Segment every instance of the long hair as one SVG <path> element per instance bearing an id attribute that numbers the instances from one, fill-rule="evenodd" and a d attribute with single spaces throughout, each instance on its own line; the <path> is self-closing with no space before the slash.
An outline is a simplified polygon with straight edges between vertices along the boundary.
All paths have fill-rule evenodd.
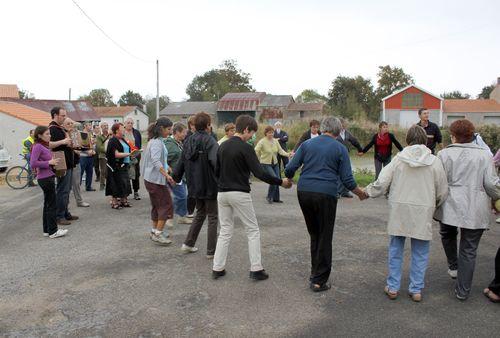
<path id="1" fill-rule="evenodd" d="M 173 124 L 171 120 L 166 117 L 160 117 L 160 118 L 156 120 L 156 122 L 151 123 L 148 127 L 147 131 L 148 135 L 148 140 L 155 139 L 161 137 L 161 132 L 162 128 L 165 128 L 172 127 Z"/>

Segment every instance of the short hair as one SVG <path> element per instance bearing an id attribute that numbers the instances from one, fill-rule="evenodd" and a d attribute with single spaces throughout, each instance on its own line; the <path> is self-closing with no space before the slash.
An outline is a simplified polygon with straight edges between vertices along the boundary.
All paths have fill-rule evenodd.
<path id="1" fill-rule="evenodd" d="M 273 127 L 269 125 L 265 127 L 264 131 L 264 135 L 265 135 L 270 132 L 274 132 L 274 127 Z"/>
<path id="2" fill-rule="evenodd" d="M 189 117 L 187 121 L 187 124 L 189 128 L 194 125 L 194 120 L 195 116 L 193 115 Z"/>
<path id="3" fill-rule="evenodd" d="M 173 123 L 172 122 L 169 118 L 165 117 L 160 117 L 154 122 L 150 124 L 147 131 L 148 133 L 148 138 L 149 140 L 154 139 L 161 137 L 161 129 L 163 128 L 167 128 L 172 127 Z"/>
<path id="4" fill-rule="evenodd" d="M 226 133 L 233 129 L 237 128 L 236 127 L 234 123 L 228 123 L 224 125 L 224 129 Z"/>
<path id="5" fill-rule="evenodd" d="M 310 127 L 315 126 L 319 126 L 322 124 L 317 120 L 314 119 L 310 121 L 309 125 Z"/>
<path id="6" fill-rule="evenodd" d="M 123 124 L 119 122 L 118 123 L 114 123 L 112 126 L 111 130 L 113 134 L 117 134 L 115 133 L 121 128 L 119 127 L 123 126 Z"/>
<path id="7" fill-rule="evenodd" d="M 378 126 L 380 130 L 383 126 L 388 126 L 388 123 L 386 121 L 382 121 L 378 124 L 380 125 Z"/>
<path id="8" fill-rule="evenodd" d="M 458 143 L 468 143 L 472 142 L 474 138 L 475 127 L 471 121 L 465 119 L 461 119 L 453 122 L 450 126 L 449 130 L 451 135 L 455 137 Z"/>
<path id="9" fill-rule="evenodd" d="M 412 125 L 408 130 L 406 136 L 406 141 L 407 145 L 411 146 L 414 145 L 421 145 L 419 144 L 426 145 L 427 143 L 427 135 L 425 130 L 421 127 L 417 125 Z"/>
<path id="10" fill-rule="evenodd" d="M 41 141 L 40 136 L 44 134 L 49 128 L 46 126 L 37 126 L 34 131 L 34 135 L 33 138 L 35 142 L 39 142 Z"/>
<path id="11" fill-rule="evenodd" d="M 258 129 L 258 125 L 255 119 L 248 115 L 244 114 L 239 116 L 238 116 L 235 122 L 236 130 L 237 133 L 243 133 L 246 128 L 249 132 L 254 131 L 255 133 Z"/>
<path id="12" fill-rule="evenodd" d="M 340 120 L 336 117 L 330 116 L 331 117 L 326 117 L 322 120 L 320 129 L 322 133 L 330 133 L 334 136 L 338 136 L 340 133 L 342 129 L 342 125 Z"/>
<path id="13" fill-rule="evenodd" d="M 62 108 L 58 106 L 54 107 L 53 107 L 50 112 L 52 118 L 53 120 L 55 116 L 60 114 L 60 111 L 64 108 Z"/>
<path id="14" fill-rule="evenodd" d="M 185 128 L 186 130 L 186 126 L 183 123 L 179 122 L 177 122 L 173 125 L 173 129 L 172 130 L 174 134 L 177 133 L 181 133 Z"/>
<path id="15" fill-rule="evenodd" d="M 193 123 L 197 131 L 202 131 L 206 129 L 207 129 L 211 122 L 211 120 L 210 115 L 209 115 L 205 112 L 200 112 L 195 114 Z"/>
<path id="16" fill-rule="evenodd" d="M 83 126 L 84 128 L 89 125 L 92 125 L 92 122 L 88 121 L 84 121 L 83 124 Z"/>
<path id="17" fill-rule="evenodd" d="M 418 112 L 419 117 L 422 113 L 423 112 L 427 110 L 429 110 L 425 107 L 421 108 L 418 110 Z"/>
<path id="18" fill-rule="evenodd" d="M 279 125 L 282 126 L 283 125 L 281 121 L 276 121 L 274 124 L 275 127 Z"/>

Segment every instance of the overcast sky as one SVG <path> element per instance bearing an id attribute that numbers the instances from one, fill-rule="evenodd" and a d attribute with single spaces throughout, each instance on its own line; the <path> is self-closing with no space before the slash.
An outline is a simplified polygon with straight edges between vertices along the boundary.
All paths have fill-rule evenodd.
<path id="1" fill-rule="evenodd" d="M 34 93 L 37 98 L 66 99 L 71 86 L 74 98 L 96 88 L 108 88 L 116 101 L 128 88 L 140 92 L 143 96 L 156 94 L 155 58 L 160 60 L 160 92 L 177 101 L 186 99 L 185 89 L 194 76 L 217 66 L 225 59 L 231 58 L 237 60 L 241 69 L 251 74 L 254 88 L 268 93 L 296 95 L 308 87 L 326 95 L 332 79 L 339 75 L 369 77 L 375 84 L 378 65 L 398 65 L 415 78 L 416 84 L 436 94 L 457 89 L 475 95 L 486 85 L 493 83 L 500 74 L 500 1 L 435 1 L 319 1 L 208 0 L 204 1 L 136 0 L 115 1 L 105 0 L 77 0 L 81 7 L 115 40 L 131 53 L 148 62 L 138 60 L 115 46 L 81 13 L 71 0 L 2 0 L 0 20 L 1 44 L 0 83 L 13 83 Z"/>

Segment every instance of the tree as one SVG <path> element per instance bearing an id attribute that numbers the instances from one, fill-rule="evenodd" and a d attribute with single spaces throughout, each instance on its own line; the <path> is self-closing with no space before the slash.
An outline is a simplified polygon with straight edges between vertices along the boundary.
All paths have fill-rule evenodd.
<path id="1" fill-rule="evenodd" d="M 237 64 L 235 60 L 225 60 L 218 68 L 210 70 L 203 74 L 196 76 L 188 86 L 186 92 L 189 96 L 189 101 L 216 101 L 229 92 L 241 92 L 254 91 L 253 87 L 250 84 L 250 74 L 238 69 Z"/>
<path id="2" fill-rule="evenodd" d="M 156 97 L 146 96 L 146 112 L 149 117 L 149 121 L 154 121 L 156 118 Z M 167 95 L 163 95 L 159 97 L 159 107 L 160 111 L 166 107 L 170 101 L 169 97 Z"/>
<path id="3" fill-rule="evenodd" d="M 31 92 L 28 92 L 30 91 L 24 89 L 20 89 L 19 91 L 18 89 L 19 98 L 22 99 L 35 99 L 35 95 Z"/>
<path id="4" fill-rule="evenodd" d="M 415 83 L 411 75 L 405 73 L 403 69 L 398 67 L 392 67 L 389 65 L 385 66 L 379 66 L 379 71 L 377 74 L 378 80 L 377 82 L 378 86 L 376 91 L 377 101 L 379 101 L 383 98 L 391 94 L 395 91 L 402 88 Z"/>
<path id="5" fill-rule="evenodd" d="M 444 99 L 468 99 L 472 96 L 470 94 L 464 93 L 459 92 L 461 91 L 456 90 L 454 91 L 449 92 L 445 92 L 440 96 Z"/>
<path id="6" fill-rule="evenodd" d="M 142 96 L 138 93 L 133 92 L 132 90 L 128 90 L 126 93 L 121 96 L 118 102 L 120 105 L 127 106 L 137 106 L 141 108 L 142 108 L 145 102 L 145 101 Z"/>
<path id="7" fill-rule="evenodd" d="M 312 89 L 305 89 L 296 97 L 295 101 L 299 103 L 326 103 L 328 100 L 328 98 L 320 94 L 316 91 Z"/>
<path id="8" fill-rule="evenodd" d="M 113 98 L 109 91 L 109 90 L 102 88 L 98 89 L 94 89 L 90 91 L 88 95 L 84 95 L 79 97 L 79 100 L 84 100 L 88 102 L 93 106 L 97 107 L 106 106 L 115 106 L 115 103 L 113 102 Z"/>
<path id="9" fill-rule="evenodd" d="M 338 76 L 332 83 L 331 87 L 328 94 L 328 103 L 337 114 L 349 118 L 354 118 L 361 115 L 367 116 L 373 119 L 377 119 L 379 115 L 373 116 L 372 110 L 374 95 L 373 87 L 369 79 L 366 79 L 360 76 L 352 77 Z M 357 112 L 357 110 L 361 110 L 361 112 Z"/>
<path id="10" fill-rule="evenodd" d="M 483 87 L 482 92 L 478 94 L 477 98 L 480 99 L 489 99 L 491 93 L 495 87 L 495 84 L 491 84 L 491 85 Z"/>

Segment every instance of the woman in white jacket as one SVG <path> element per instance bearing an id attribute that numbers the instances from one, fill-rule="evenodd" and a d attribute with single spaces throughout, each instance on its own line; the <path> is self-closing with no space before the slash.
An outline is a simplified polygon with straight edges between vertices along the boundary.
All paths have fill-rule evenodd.
<path id="1" fill-rule="evenodd" d="M 437 210 L 435 218 L 441 222 L 440 234 L 448 263 L 448 273 L 453 279 L 457 279 L 455 290 L 456 297 L 460 300 L 466 300 L 470 294 L 478 245 L 484 230 L 488 228 L 491 220 L 491 199 L 496 200 L 500 199 L 500 181 L 495 169 L 492 157 L 486 149 L 474 143 L 474 125 L 469 121 L 464 119 L 453 122 L 450 126 L 450 131 L 452 143 L 438 154 L 446 172 L 450 191 L 448 197 L 441 207 Z M 460 243 L 457 256 L 457 236 L 460 228 Z"/>
<path id="2" fill-rule="evenodd" d="M 390 241 L 388 257 L 388 271 L 387 284 L 384 290 L 390 299 L 396 299 L 399 293 L 404 253 L 404 245 L 406 237 L 411 238 L 411 259 L 409 293 L 412 300 L 419 302 L 422 298 L 421 292 L 424 287 L 424 279 L 429 257 L 430 242 L 432 238 L 432 224 L 435 208 L 441 204 L 447 196 L 448 188 L 446 177 L 441 161 L 426 147 L 427 137 L 425 130 L 415 125 L 408 130 L 406 137 L 407 146 L 394 159 L 390 164 L 383 168 L 378 179 L 367 187 L 366 191 L 370 197 L 378 197 L 384 195 L 390 187 L 389 200 L 390 211 L 389 215 L 388 230 Z"/>

